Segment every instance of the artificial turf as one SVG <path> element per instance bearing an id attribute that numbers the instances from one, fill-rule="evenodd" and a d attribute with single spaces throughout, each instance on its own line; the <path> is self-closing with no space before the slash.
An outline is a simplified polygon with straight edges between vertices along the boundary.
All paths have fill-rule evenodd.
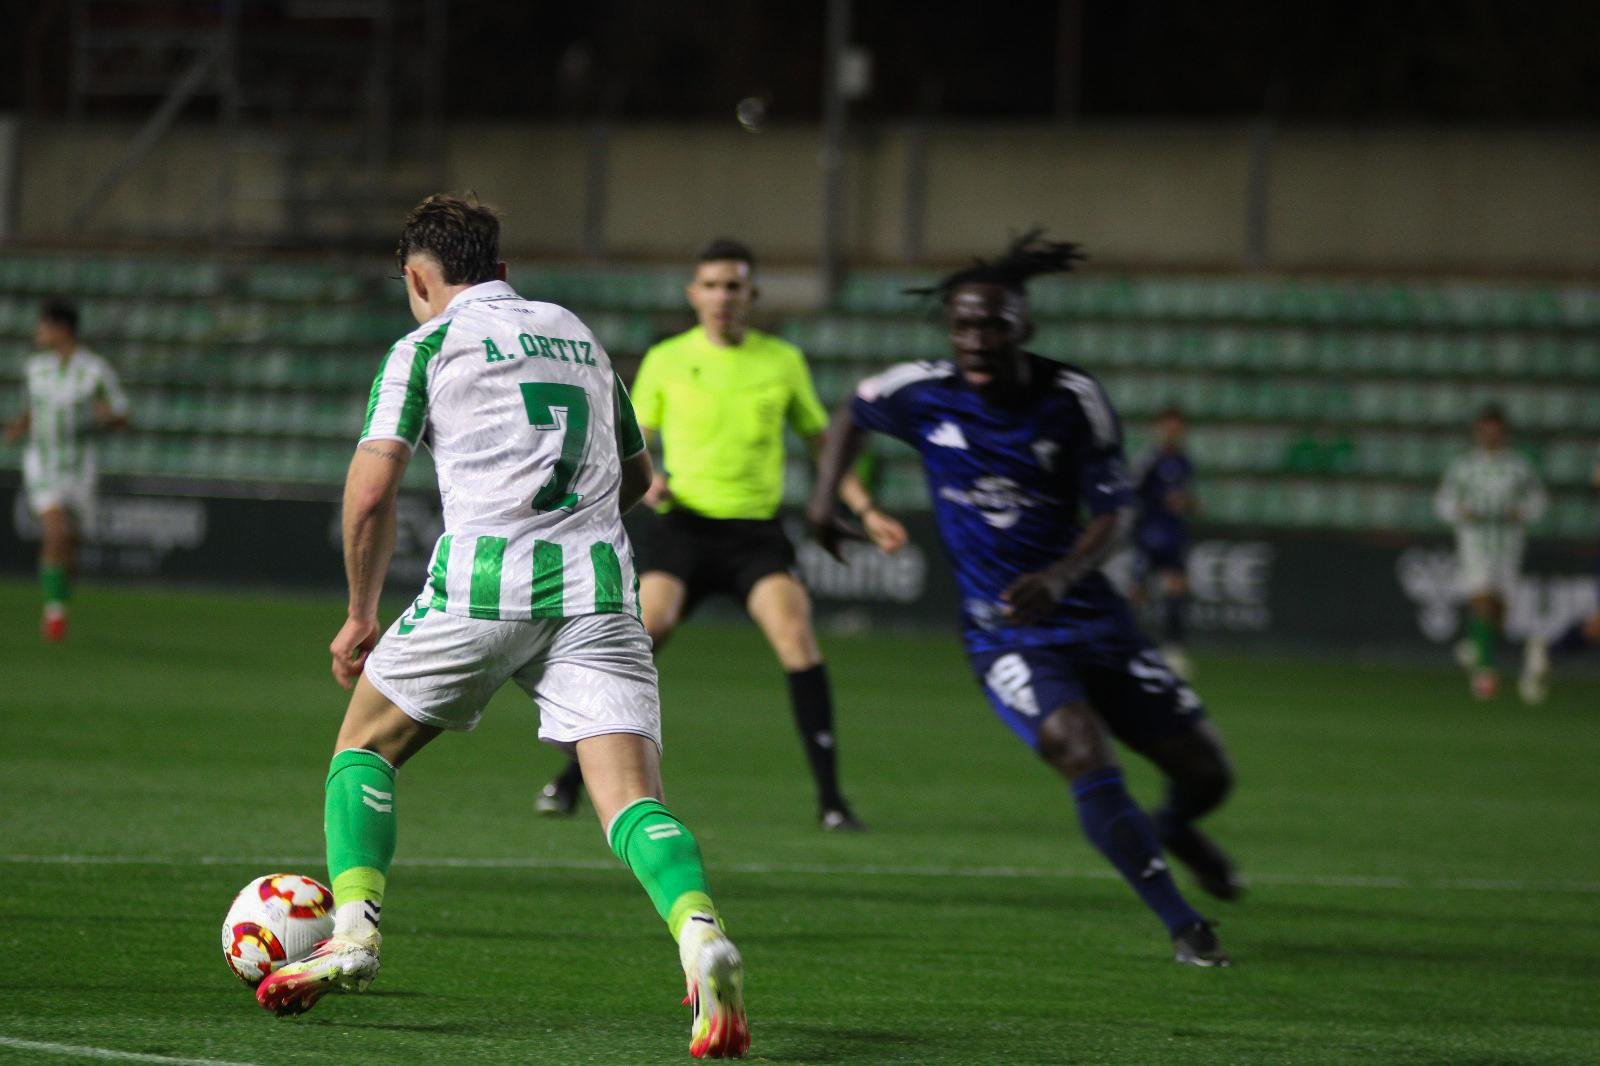
<path id="1" fill-rule="evenodd" d="M 1551 1063 L 1600 1061 L 1600 685 L 1561 677 L 1548 705 L 1470 702 L 1459 674 L 1444 668 L 1202 654 L 1199 687 L 1238 761 L 1239 790 L 1210 824 L 1254 879 L 1245 902 L 1211 905 L 1238 965 L 1224 972 L 1174 966 L 1163 932 L 1080 836 L 1064 787 L 990 715 L 951 636 L 828 638 L 846 791 L 873 831 L 860 836 L 819 833 L 779 670 L 751 627 L 690 623 L 661 655 L 669 802 L 701 840 L 719 903 L 747 960 L 753 1060 L 789 1063 Z M 366 997 L 331 997 L 301 1019 L 265 1015 L 221 961 L 217 928 L 232 894 L 253 876 L 285 868 L 321 877 L 321 784 L 344 697 L 329 678 L 325 646 L 341 619 L 342 599 L 89 588 L 80 596 L 68 645 L 41 645 L 31 583 L 0 582 L 0 1061 L 64 1062 L 79 1054 L 37 1045 L 242 1063 L 669 1062 L 686 1058 L 688 1019 L 673 945 L 640 889 L 608 852 L 590 811 L 569 821 L 536 818 L 531 799 L 562 758 L 535 742 L 533 712 L 514 688 L 500 694 L 476 734 L 440 738 L 399 779 L 400 850 L 386 902 L 384 972 Z M 1135 792 L 1153 800 L 1156 778 L 1130 758 Z"/>

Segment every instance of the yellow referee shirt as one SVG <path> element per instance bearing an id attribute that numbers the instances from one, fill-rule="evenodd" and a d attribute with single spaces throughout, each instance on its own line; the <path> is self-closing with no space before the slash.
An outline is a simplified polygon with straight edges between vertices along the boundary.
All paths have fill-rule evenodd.
<path id="1" fill-rule="evenodd" d="M 782 500 L 784 464 L 783 429 L 786 421 L 801 438 L 810 438 L 825 430 L 829 417 L 817 397 L 801 350 L 778 338 L 748 329 L 740 345 L 722 348 L 709 342 L 700 326 L 655 345 L 646 353 L 631 392 L 638 424 L 661 435 L 664 461 L 674 502 L 707 517 L 729 519 L 770 519 Z"/>

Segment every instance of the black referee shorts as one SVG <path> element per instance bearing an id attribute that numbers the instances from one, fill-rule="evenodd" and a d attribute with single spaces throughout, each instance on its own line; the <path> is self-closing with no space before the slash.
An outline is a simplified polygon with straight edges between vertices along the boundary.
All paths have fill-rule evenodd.
<path id="1" fill-rule="evenodd" d="M 684 582 L 687 590 L 685 616 L 707 595 L 727 594 L 743 608 L 753 587 L 769 574 L 793 572 L 796 562 L 795 550 L 776 518 L 760 520 L 710 518 L 678 507 L 658 517 L 638 554 L 638 573 L 665 572 Z"/>

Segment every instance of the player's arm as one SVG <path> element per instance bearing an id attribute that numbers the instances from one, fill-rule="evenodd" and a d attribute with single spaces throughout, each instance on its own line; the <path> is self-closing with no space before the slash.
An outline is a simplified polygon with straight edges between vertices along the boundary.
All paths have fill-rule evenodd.
<path id="1" fill-rule="evenodd" d="M 1453 526 L 1469 520 L 1473 517 L 1462 502 L 1462 495 L 1459 484 L 1460 478 L 1458 465 L 1452 464 L 1448 469 L 1436 493 L 1434 502 L 1437 515 L 1445 524 Z"/>
<path id="2" fill-rule="evenodd" d="M 1083 415 L 1084 440 L 1075 460 L 1078 490 L 1089 517 L 1079 535 L 1066 554 L 1045 569 L 1019 576 L 1001 595 L 1007 618 L 1025 625 L 1049 615 L 1075 584 L 1099 568 L 1126 538 L 1135 521 L 1135 499 L 1123 455 L 1120 428 L 1110 404 L 1098 384 L 1084 377 L 1073 389 Z"/>
<path id="3" fill-rule="evenodd" d="M 31 410 L 25 410 L 18 417 L 6 425 L 4 432 L 4 438 L 7 443 L 16 443 L 25 437 L 31 428 Z M 1597 474 L 1600 474 L 1600 467 L 1597 467 Z"/>
<path id="4" fill-rule="evenodd" d="M 871 494 L 856 472 L 855 464 L 865 440 L 864 435 L 854 443 L 854 451 L 839 481 L 836 496 L 861 523 L 865 534 L 879 550 L 891 554 L 900 550 L 908 541 L 908 534 L 900 522 L 877 506 Z M 814 460 L 819 466 L 832 426 L 831 422 L 829 428 L 807 439 L 806 444 Z"/>
<path id="5" fill-rule="evenodd" d="M 670 479 L 664 468 L 656 469 L 652 463 L 651 475 L 642 498 L 645 505 L 651 509 L 656 509 L 673 498 L 670 486 Z M 657 447 L 659 436 L 655 430 L 641 427 L 641 433 L 649 450 Z"/>
<path id="6" fill-rule="evenodd" d="M 841 544 L 844 539 L 862 539 L 865 534 L 839 517 L 835 504 L 841 494 L 841 487 L 860 454 L 870 431 L 857 424 L 848 399 L 835 413 L 824 432 L 819 436 L 816 454 L 817 471 L 812 493 L 806 508 L 806 518 L 813 539 L 833 557 L 842 562 Z"/>
<path id="7" fill-rule="evenodd" d="M 98 388 L 93 401 L 94 417 L 97 425 L 102 429 L 121 430 L 129 427 L 129 401 L 116 374 L 107 366 L 102 370 Z"/>
<path id="8" fill-rule="evenodd" d="M 653 509 L 670 497 L 665 476 L 654 473 L 649 451 L 654 445 L 656 433 L 640 423 L 634 397 L 614 372 L 614 418 L 619 451 L 622 457 L 622 482 L 619 492 L 619 511 L 625 514 L 641 500 Z M 641 371 L 640 380 L 644 380 L 649 391 L 645 395 L 652 408 L 659 411 L 659 389 L 649 387 L 647 376 Z"/>
<path id="9" fill-rule="evenodd" d="M 1001 598 L 1007 604 L 1006 617 L 1023 624 L 1028 624 L 1046 617 L 1077 582 L 1100 567 L 1123 542 L 1134 522 L 1135 510 L 1130 503 L 1091 517 L 1067 554 L 1046 569 L 1020 576 L 1003 592 Z"/>
<path id="10" fill-rule="evenodd" d="M 412 451 L 405 442 L 391 439 L 363 440 L 357 447 L 348 471 L 344 490 L 342 524 L 345 568 L 349 592 L 346 621 L 330 645 L 334 678 L 347 690 L 353 686 L 379 636 L 378 605 L 395 542 L 397 493 Z"/>
<path id="11" fill-rule="evenodd" d="M 621 461 L 621 482 L 619 490 L 619 509 L 624 515 L 642 500 L 648 500 L 654 486 L 655 478 L 652 461 L 648 450 L 641 450 L 635 455 Z"/>
<path id="12" fill-rule="evenodd" d="M 1530 465 L 1527 470 L 1519 500 L 1514 509 L 1513 521 L 1528 525 L 1535 523 L 1544 515 L 1548 507 L 1548 495 L 1537 475 Z"/>

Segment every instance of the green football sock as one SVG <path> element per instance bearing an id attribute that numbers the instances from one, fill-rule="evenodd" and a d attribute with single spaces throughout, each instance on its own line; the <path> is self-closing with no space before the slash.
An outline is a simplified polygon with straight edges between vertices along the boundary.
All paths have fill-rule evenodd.
<path id="1" fill-rule="evenodd" d="M 352 901 L 382 902 L 388 870 L 395 852 L 397 832 L 394 811 L 394 768 L 378 754 L 364 749 L 345 749 L 333 757 L 326 782 L 325 809 L 325 835 L 329 873 L 336 907 Z"/>
<path id="2" fill-rule="evenodd" d="M 720 920 L 711 899 L 698 846 L 687 827 L 655 799 L 641 799 L 627 807 L 615 817 L 608 831 L 608 841 L 613 851 L 634 873 L 676 940 L 692 914 L 705 914 Z"/>
<path id="3" fill-rule="evenodd" d="M 65 604 L 70 597 L 70 582 L 65 567 L 57 565 L 43 565 L 40 569 L 40 583 L 44 601 L 48 604 Z"/>
<path id="4" fill-rule="evenodd" d="M 1497 650 L 1497 633 L 1495 624 L 1489 619 L 1475 616 L 1469 621 L 1468 632 L 1476 652 L 1477 665 L 1481 669 L 1494 669 Z"/>

